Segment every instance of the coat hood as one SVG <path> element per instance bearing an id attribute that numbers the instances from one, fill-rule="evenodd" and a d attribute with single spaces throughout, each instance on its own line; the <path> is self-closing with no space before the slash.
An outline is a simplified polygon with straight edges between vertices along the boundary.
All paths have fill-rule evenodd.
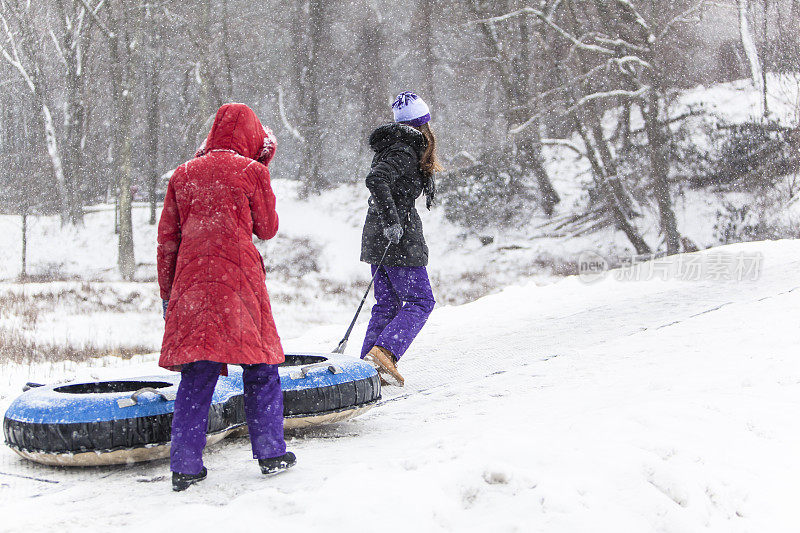
<path id="1" fill-rule="evenodd" d="M 245 104 L 235 103 L 231 103 L 220 106 L 208 136 L 195 155 L 199 157 L 213 150 L 231 150 L 245 157 L 256 160 L 267 166 L 274 156 L 276 148 L 276 139 L 270 128 L 264 128 L 254 111 Z"/>
<path id="2" fill-rule="evenodd" d="M 421 154 L 425 149 L 427 142 L 423 134 L 413 127 L 400 123 L 395 122 L 378 127 L 371 135 L 369 141 L 371 148 L 377 152 L 397 142 L 402 142 L 409 145 L 416 151 Z"/>

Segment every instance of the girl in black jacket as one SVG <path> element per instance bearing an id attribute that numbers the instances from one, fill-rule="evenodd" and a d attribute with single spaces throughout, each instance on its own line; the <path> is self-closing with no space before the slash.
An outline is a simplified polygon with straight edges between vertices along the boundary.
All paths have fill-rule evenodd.
<path id="1" fill-rule="evenodd" d="M 370 137 L 370 144 L 375 154 L 366 183 L 371 195 L 362 237 L 361 260 L 370 264 L 375 278 L 374 292 L 376 299 L 362 349 L 362 358 L 370 361 L 377 367 L 384 383 L 403 386 L 404 379 L 395 366 L 424 325 L 435 304 L 427 272 L 428 250 L 423 233 L 422 223 L 415 206 L 415 200 L 425 192 L 427 208 L 431 207 L 435 194 L 434 172 L 442 170 L 436 158 L 436 141 L 429 124 L 430 112 L 424 101 L 413 93 L 403 92 L 392 105 L 395 122 L 379 127 Z"/>

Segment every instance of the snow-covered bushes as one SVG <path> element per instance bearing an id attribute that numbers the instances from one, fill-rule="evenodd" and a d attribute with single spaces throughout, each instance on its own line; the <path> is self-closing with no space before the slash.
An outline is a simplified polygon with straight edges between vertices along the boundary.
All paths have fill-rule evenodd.
<path id="1" fill-rule="evenodd" d="M 535 191 L 523 175 L 519 166 L 511 155 L 493 152 L 486 155 L 483 160 L 467 167 L 450 171 L 441 175 L 438 179 L 439 200 L 444 209 L 447 219 L 454 223 L 474 231 L 480 231 L 492 228 L 518 228 L 528 223 L 536 210 L 537 205 Z"/>
<path id="2" fill-rule="evenodd" d="M 714 233 L 715 239 L 722 244 L 726 244 L 771 238 L 769 226 L 762 220 L 750 206 L 746 204 L 739 207 L 730 202 L 724 202 L 721 210 L 717 211 Z"/>
<path id="3" fill-rule="evenodd" d="M 771 187 L 779 177 L 795 172 L 800 159 L 797 154 L 797 150 L 789 141 L 789 129 L 774 122 L 748 122 L 721 127 L 721 131 L 716 140 L 719 147 L 716 153 L 716 167 L 709 183 L 718 184 L 733 184 L 739 189 L 751 189 L 761 187 Z"/>
<path id="4" fill-rule="evenodd" d="M 743 204 L 738 206 L 734 203 L 729 201 L 723 202 L 722 207 L 716 214 L 716 221 L 714 225 L 714 239 L 721 244 L 728 244 L 752 241 L 786 239 L 795 239 L 800 238 L 800 226 L 792 220 L 783 220 L 771 215 L 778 206 L 778 202 L 773 198 L 760 198 L 758 202 L 752 204 Z"/>

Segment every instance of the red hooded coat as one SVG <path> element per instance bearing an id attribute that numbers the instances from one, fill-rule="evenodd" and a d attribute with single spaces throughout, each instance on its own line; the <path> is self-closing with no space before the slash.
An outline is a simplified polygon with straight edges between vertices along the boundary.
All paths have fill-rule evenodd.
<path id="1" fill-rule="evenodd" d="M 284 355 L 274 322 L 265 282 L 263 261 L 252 240 L 253 233 L 260 239 L 271 239 L 278 230 L 278 218 L 267 165 L 275 152 L 275 138 L 269 130 L 265 130 L 254 112 L 244 104 L 225 104 L 219 110 L 207 139 L 196 157 L 177 168 L 169 182 L 158 229 L 157 267 L 161 298 L 169 301 L 159 366 L 175 370 L 185 363 L 204 360 L 235 364 L 282 363 Z"/>

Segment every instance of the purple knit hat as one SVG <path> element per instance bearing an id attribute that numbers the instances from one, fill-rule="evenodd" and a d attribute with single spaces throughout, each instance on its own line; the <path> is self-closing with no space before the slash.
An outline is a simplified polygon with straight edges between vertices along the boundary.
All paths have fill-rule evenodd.
<path id="1" fill-rule="evenodd" d="M 421 97 L 410 91 L 406 91 L 397 96 L 392 106 L 395 121 L 415 127 L 418 127 L 430 121 L 431 117 L 428 105 L 424 101 Z"/>

